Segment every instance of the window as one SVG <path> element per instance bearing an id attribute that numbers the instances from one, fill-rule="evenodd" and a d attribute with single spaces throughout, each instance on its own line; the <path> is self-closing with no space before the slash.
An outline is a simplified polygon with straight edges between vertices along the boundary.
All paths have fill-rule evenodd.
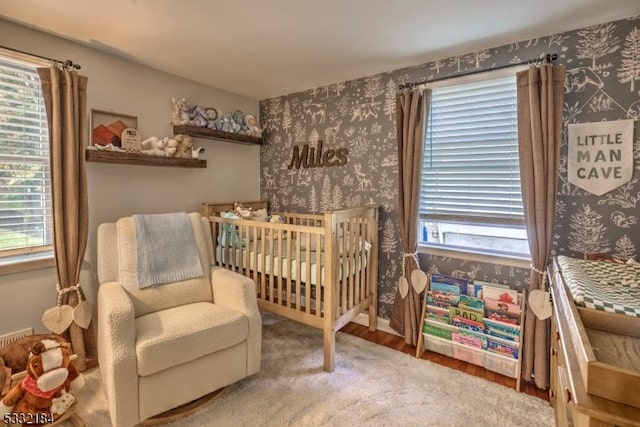
<path id="1" fill-rule="evenodd" d="M 19 56 L 0 50 L 0 257 L 52 249 L 53 233 L 51 207 L 52 203 L 49 166 L 49 142 L 46 112 L 36 67 L 42 64 L 29 61 Z"/>
<path id="2" fill-rule="evenodd" d="M 424 244 L 454 249 L 513 256 L 530 257 L 524 220 L 520 182 L 517 133 L 516 86 L 515 71 L 510 69 L 509 74 L 491 72 L 478 79 L 478 75 L 443 81 L 436 87 L 432 86 L 432 97 L 424 150 L 420 212 L 420 241 Z"/>

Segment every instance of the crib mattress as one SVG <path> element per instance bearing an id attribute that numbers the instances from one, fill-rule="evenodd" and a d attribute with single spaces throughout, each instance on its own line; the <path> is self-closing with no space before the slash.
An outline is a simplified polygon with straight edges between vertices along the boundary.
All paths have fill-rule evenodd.
<path id="1" fill-rule="evenodd" d="M 566 283 L 577 305 L 587 308 L 636 317 L 640 317 L 640 264 L 621 264 L 578 259 L 565 256 L 558 256 L 557 260 Z"/>
<path id="2" fill-rule="evenodd" d="M 231 249 L 217 244 L 216 251 L 216 260 L 223 264 L 235 264 L 239 268 L 242 252 L 242 268 L 252 270 L 256 269 L 256 259 L 257 261 L 257 271 L 264 274 L 270 274 L 287 279 L 296 280 L 300 277 L 301 282 L 317 285 L 317 251 L 310 251 L 310 268 L 307 267 L 307 251 L 300 251 L 300 274 L 298 274 L 296 256 L 295 252 L 289 257 L 286 253 L 286 246 L 283 246 L 283 253 L 281 257 L 278 253 L 271 254 L 267 252 L 264 256 L 264 266 L 260 245 L 250 247 L 249 250 L 238 248 Z M 338 258 L 338 281 L 355 274 L 358 269 L 363 274 L 367 264 L 367 251 L 354 256 Z M 325 272 L 324 261 L 324 253 L 320 254 L 320 284 L 324 286 L 324 276 Z M 310 271 L 310 281 L 307 276 Z"/>

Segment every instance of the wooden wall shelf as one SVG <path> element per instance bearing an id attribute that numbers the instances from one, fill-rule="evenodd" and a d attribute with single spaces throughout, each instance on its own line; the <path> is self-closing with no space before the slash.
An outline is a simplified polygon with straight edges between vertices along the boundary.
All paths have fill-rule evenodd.
<path id="1" fill-rule="evenodd" d="M 174 126 L 174 134 L 186 134 L 192 137 L 225 141 L 250 145 L 263 145 L 263 138 L 227 132 L 201 127 L 190 125 L 182 125 L 180 126 Z"/>
<path id="2" fill-rule="evenodd" d="M 124 152 L 89 150 L 85 150 L 87 162 L 96 162 L 135 165 L 172 167 L 195 168 L 206 168 L 207 164 L 206 160 L 200 159 L 191 159 L 164 157 L 141 154 L 132 154 Z"/>

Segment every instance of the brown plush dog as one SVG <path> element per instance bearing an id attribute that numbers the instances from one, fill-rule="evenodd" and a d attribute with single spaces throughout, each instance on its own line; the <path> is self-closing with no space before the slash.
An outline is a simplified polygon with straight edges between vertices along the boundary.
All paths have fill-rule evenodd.
<path id="1" fill-rule="evenodd" d="M 62 343 L 66 342 L 62 337 L 52 334 L 36 334 L 23 337 L 15 341 L 0 348 L 0 399 L 2 396 L 2 391 L 3 385 L 8 384 L 12 375 L 26 370 L 29 353 L 31 347 L 42 340 L 49 339 Z M 10 369 L 10 374 L 7 375 L 5 367 Z"/>
<path id="2" fill-rule="evenodd" d="M 0 402 L 0 415 L 7 414 L 16 415 L 27 421 L 35 421 L 44 424 L 58 418 L 69 406 L 75 402 L 74 396 L 66 392 L 76 390 L 84 385 L 84 380 L 70 359 L 71 353 L 70 344 L 53 340 L 45 339 L 32 346 L 27 363 L 27 376 L 10 391 Z"/>

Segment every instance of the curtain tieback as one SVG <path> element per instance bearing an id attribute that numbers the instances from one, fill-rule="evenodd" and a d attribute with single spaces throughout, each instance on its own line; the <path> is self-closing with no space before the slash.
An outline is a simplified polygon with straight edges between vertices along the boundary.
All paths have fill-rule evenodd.
<path id="1" fill-rule="evenodd" d="M 66 293 L 75 291 L 77 293 L 78 301 L 78 303 L 82 301 L 80 289 L 81 289 L 80 284 L 78 283 L 74 285 L 65 287 L 66 288 L 61 288 L 60 284 L 56 282 L 56 289 L 58 294 L 57 299 L 57 306 L 61 306 L 62 300 L 63 295 Z"/>
<path id="2" fill-rule="evenodd" d="M 530 269 L 537 273 L 541 275 L 542 277 L 541 289 L 546 291 L 547 277 L 547 276 L 544 271 L 542 271 L 538 269 L 533 265 L 535 264 L 530 264 Z"/>
<path id="3" fill-rule="evenodd" d="M 402 277 L 406 277 L 405 270 L 405 262 L 404 262 L 406 258 L 412 258 L 415 262 L 418 267 L 419 265 L 419 261 L 417 256 L 417 252 L 412 252 L 414 253 L 403 253 L 402 272 Z"/>

